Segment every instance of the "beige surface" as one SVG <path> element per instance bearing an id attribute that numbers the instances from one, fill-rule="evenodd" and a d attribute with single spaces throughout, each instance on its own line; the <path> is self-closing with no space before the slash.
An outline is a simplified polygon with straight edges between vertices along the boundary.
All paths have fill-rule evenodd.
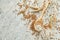
<path id="1" fill-rule="evenodd" d="M 19 0 L 0 0 L 0 40 L 56 40 L 60 40 L 60 32 L 59 34 L 60 30 L 58 27 L 59 27 L 60 27 L 60 21 L 56 23 L 56 25 L 55 26 L 57 27 L 54 27 L 50 30 L 51 29 L 43 29 L 41 28 L 37 30 L 42 30 L 40 34 L 36 36 L 34 35 L 32 35 L 32 31 L 30 29 L 29 31 L 28 25 L 27 25 L 29 21 L 27 20 L 23 20 L 23 15 L 19 15 L 17 16 L 18 13 L 20 9 L 18 5 L 16 4 L 19 2 L 23 2 Z M 55 10 L 52 10 L 54 5 L 54 4 L 58 4 L 57 7 L 57 15 L 56 13 L 57 17 L 57 20 L 60 20 L 60 0 L 54 0 L 51 2 L 55 3 L 51 5 L 50 8 L 46 9 L 48 10 L 47 15 L 48 13 L 48 12 L 51 13 Z M 39 2 L 39 6 L 40 5 L 42 4 L 42 0 Z M 50 18 L 47 16 L 46 16 L 46 18 Z M 33 0 L 32 1 L 31 6 L 33 2 Z M 37 14 L 38 16 L 39 18 L 39 14 Z M 44 21 L 47 22 L 47 20 Z M 59 30 L 56 29 L 58 28 Z M 28 2 L 27 3 L 28 5 Z M 44 18 L 45 18 L 45 17 L 44 16 Z M 26 23 L 27 23 L 27 24 L 26 25 Z M 51 34 L 51 35 L 50 36 L 50 34 Z M 34 38 L 35 38 L 36 39 L 34 39 Z"/>

